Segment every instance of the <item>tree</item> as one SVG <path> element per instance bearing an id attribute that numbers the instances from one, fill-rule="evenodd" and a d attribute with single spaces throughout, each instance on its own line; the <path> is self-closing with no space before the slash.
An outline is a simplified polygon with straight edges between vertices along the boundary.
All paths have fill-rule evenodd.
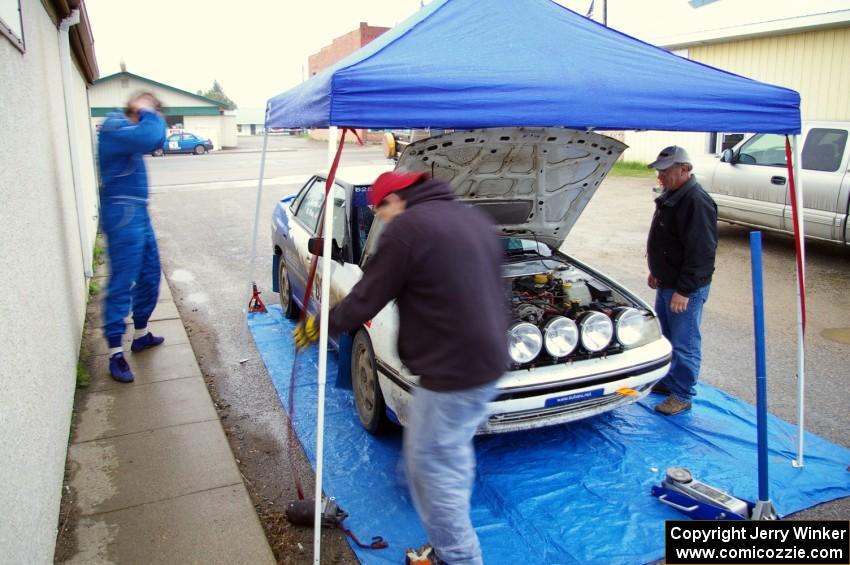
<path id="1" fill-rule="evenodd" d="M 236 103 L 231 100 L 225 93 L 223 89 L 216 79 L 214 81 L 212 88 L 206 92 L 202 94 L 202 96 L 221 102 L 226 110 L 234 110 L 238 107 Z M 198 91 L 199 95 L 202 92 Z"/>

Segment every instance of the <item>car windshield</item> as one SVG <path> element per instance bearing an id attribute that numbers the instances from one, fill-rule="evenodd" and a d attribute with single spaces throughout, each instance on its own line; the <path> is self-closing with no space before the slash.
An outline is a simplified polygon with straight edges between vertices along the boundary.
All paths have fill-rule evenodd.
<path id="1" fill-rule="evenodd" d="M 508 258 L 519 256 L 525 256 L 529 255 L 536 256 L 548 257 L 552 255 L 551 249 L 544 243 L 533 240 L 510 237 L 502 238 L 503 247 Z"/>

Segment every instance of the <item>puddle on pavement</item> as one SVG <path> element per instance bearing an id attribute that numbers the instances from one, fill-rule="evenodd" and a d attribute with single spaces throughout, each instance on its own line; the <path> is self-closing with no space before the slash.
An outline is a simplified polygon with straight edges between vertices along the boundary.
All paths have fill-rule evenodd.
<path id="1" fill-rule="evenodd" d="M 192 303 L 201 304 L 205 303 L 209 301 L 209 297 L 206 293 L 202 292 L 196 292 L 194 293 L 190 293 L 186 298 L 187 301 Z"/>
<path id="2" fill-rule="evenodd" d="M 822 337 L 838 343 L 850 345 L 850 328 L 832 328 L 830 329 L 826 329 L 821 332 Z"/>
<path id="3" fill-rule="evenodd" d="M 170 279 L 176 282 L 183 283 L 194 281 L 195 278 L 192 272 L 184 269 L 175 269 L 171 274 Z"/>

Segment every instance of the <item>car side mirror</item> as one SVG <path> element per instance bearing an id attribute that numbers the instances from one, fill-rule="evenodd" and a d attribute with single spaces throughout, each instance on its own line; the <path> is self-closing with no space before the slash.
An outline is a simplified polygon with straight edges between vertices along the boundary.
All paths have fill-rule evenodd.
<path id="1" fill-rule="evenodd" d="M 315 237 L 308 240 L 308 251 L 312 254 L 321 257 L 323 254 L 324 238 L 320 237 Z M 332 240 L 331 251 L 331 259 L 343 263 L 342 250 L 337 244 L 335 240 Z"/>
<path id="2" fill-rule="evenodd" d="M 721 162 L 725 162 L 727 163 L 734 164 L 734 153 L 732 149 L 725 149 L 721 155 Z"/>

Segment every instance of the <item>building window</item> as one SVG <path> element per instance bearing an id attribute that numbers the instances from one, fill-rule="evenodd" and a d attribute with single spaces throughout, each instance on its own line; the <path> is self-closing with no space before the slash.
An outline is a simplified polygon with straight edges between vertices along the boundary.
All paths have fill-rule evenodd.
<path id="1" fill-rule="evenodd" d="M 0 0 L 0 33 L 8 38 L 21 52 L 25 51 L 22 21 L 22 16 L 20 6 L 20 0 Z"/>

